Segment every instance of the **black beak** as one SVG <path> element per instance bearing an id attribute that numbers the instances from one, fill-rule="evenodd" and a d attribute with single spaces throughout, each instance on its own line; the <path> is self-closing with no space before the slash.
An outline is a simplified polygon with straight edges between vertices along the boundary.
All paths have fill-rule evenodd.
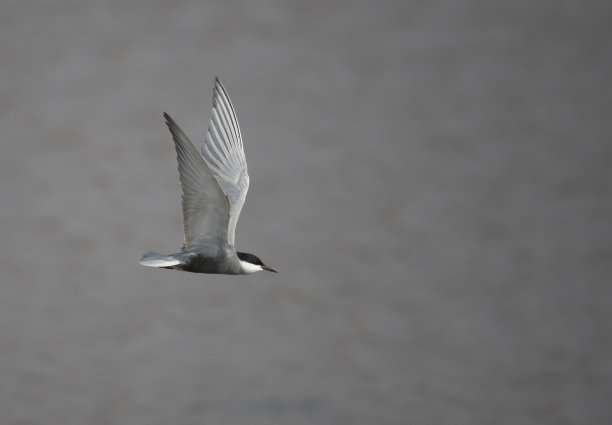
<path id="1" fill-rule="evenodd" d="M 268 266 L 264 265 L 263 264 L 262 269 L 270 272 L 278 273 L 278 271 Z"/>

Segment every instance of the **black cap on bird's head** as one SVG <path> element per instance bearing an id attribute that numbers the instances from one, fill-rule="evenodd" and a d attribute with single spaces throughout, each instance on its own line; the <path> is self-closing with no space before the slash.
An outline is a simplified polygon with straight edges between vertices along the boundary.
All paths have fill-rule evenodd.
<path id="1" fill-rule="evenodd" d="M 264 264 L 261 259 L 253 254 L 240 252 L 237 252 L 237 255 L 244 269 L 245 273 L 252 273 L 261 270 L 265 270 L 271 272 L 278 273 L 278 271 Z"/>

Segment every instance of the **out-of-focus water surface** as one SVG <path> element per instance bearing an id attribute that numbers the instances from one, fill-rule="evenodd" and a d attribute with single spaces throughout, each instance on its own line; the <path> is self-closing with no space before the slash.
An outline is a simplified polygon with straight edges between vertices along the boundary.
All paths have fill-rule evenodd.
<path id="1" fill-rule="evenodd" d="M 0 226 L 0 414 L 3 424 L 81 425 L 86 424 L 602 424 L 610 417 L 612 296 L 610 167 L 612 163 L 610 5 L 606 2 L 505 2 L 440 0 L 427 2 L 147 1 L 117 2 L 3 2 L 0 29 Z M 139 267 L 139 255 L 148 250 L 174 251 L 182 242 L 180 191 L 172 142 L 161 112 L 171 113 L 194 141 L 202 141 L 209 118 L 214 75 L 222 77 L 238 110 L 250 169 L 251 187 L 237 231 L 237 248 L 255 253 L 281 273 L 240 277 L 196 275 Z"/>

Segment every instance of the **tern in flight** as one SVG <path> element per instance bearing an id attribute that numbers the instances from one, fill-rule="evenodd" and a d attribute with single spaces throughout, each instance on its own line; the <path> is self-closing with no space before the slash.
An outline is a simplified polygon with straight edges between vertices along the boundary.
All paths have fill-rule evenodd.
<path id="1" fill-rule="evenodd" d="M 155 252 L 148 252 L 141 258 L 140 263 L 145 266 L 199 273 L 239 275 L 252 273 L 262 270 L 278 272 L 266 265 L 256 255 L 237 251 L 234 246 L 236 225 L 249 187 L 249 179 L 242 138 L 235 111 L 227 92 L 220 80 L 216 77 L 213 92 L 213 103 L 212 114 L 204 144 L 200 153 L 182 130 L 168 114 L 164 113 L 164 117 L 172 135 L 177 155 L 178 168 L 182 189 L 182 201 L 184 232 L 184 241 L 181 252 L 166 255 Z"/>

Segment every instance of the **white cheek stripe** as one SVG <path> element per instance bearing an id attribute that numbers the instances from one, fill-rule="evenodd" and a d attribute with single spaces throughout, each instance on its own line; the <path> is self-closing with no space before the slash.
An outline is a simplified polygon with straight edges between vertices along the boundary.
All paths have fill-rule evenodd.
<path id="1" fill-rule="evenodd" d="M 257 265 L 244 261 L 240 260 L 241 265 L 243 272 L 247 274 L 251 274 L 262 270 L 261 266 Z"/>

